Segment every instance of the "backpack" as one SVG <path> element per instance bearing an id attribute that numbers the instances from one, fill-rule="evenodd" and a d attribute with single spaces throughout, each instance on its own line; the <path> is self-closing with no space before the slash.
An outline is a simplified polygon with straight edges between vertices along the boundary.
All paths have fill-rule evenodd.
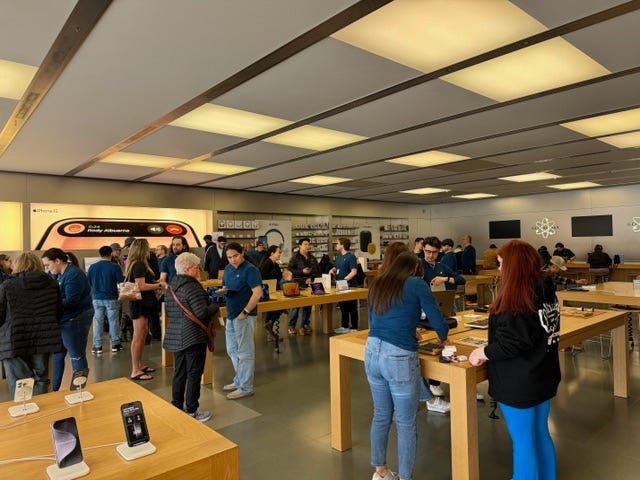
<path id="1" fill-rule="evenodd" d="M 358 285 L 359 286 L 363 286 L 366 276 L 361 264 L 359 262 L 357 265 L 357 272 L 355 278 Z"/>

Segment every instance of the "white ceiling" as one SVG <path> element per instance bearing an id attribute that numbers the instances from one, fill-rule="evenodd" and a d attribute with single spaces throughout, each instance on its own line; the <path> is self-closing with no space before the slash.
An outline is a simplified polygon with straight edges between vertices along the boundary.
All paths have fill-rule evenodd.
<path id="1" fill-rule="evenodd" d="M 594 181 L 606 186 L 640 183 L 640 150 L 617 148 L 560 126 L 563 122 L 640 107 L 640 2 L 593 0 L 512 0 L 515 5 L 613 73 L 588 81 L 501 103 L 329 37 L 341 27 L 364 16 L 363 9 L 385 1 L 307 0 L 257 0 L 240 2 L 188 0 L 113 0 L 25 123 L 0 156 L 0 171 L 26 172 L 255 191 L 426 204 L 460 200 L 450 196 L 480 192 L 506 196 L 553 192 L 542 182 L 513 184 L 497 178 L 545 170 L 562 176 L 560 183 Z M 171 126 L 167 123 L 207 102 L 297 122 L 341 131 L 369 137 L 364 141 L 323 152 L 305 149 Z M 75 22 L 74 7 L 91 7 L 91 1 L 0 0 L 0 59 L 40 67 L 68 18 Z M 98 160 L 118 151 L 192 159 L 213 153 L 212 161 L 247 166 L 255 170 L 228 176 L 103 163 Z M 472 158 L 462 162 L 423 168 L 388 163 L 383 160 L 436 149 Z M 348 177 L 353 181 L 329 186 L 306 185 L 289 181 L 309 174 Z M 0 98 L 0 123 L 8 132 L 20 101 Z M 431 195 L 409 195 L 399 191 L 424 187 L 447 188 L 449 192 Z M 601 11 L 601 15 L 593 25 L 571 24 Z M 627 2 L 628 13 L 606 11 Z"/>

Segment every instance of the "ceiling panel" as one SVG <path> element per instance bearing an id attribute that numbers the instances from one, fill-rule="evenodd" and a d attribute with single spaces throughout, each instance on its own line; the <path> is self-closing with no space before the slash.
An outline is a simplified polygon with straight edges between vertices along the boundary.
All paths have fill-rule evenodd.
<path id="1" fill-rule="evenodd" d="M 299 120 L 417 76 L 421 73 L 414 70 L 331 38 L 327 38 L 276 66 L 217 99 L 213 103 L 293 121 Z M 350 123 L 344 131 L 365 135 L 360 131 L 352 131 L 358 124 Z"/>
<path id="2" fill-rule="evenodd" d="M 167 126 L 133 144 L 124 150 L 129 152 L 164 156 L 191 159 L 235 143 L 242 139 L 235 137 L 171 126 Z"/>
<path id="3" fill-rule="evenodd" d="M 243 147 L 225 152 L 214 157 L 212 161 L 256 167 L 261 167 L 266 166 L 302 156 L 315 151 L 265 142 L 256 142 Z"/>
<path id="4" fill-rule="evenodd" d="M 80 177 L 85 177 L 109 179 L 126 180 L 132 181 L 138 178 L 149 174 L 156 171 L 158 169 L 153 168 L 134 166 L 122 165 L 103 163 L 97 163 L 77 174 Z"/>
<path id="5" fill-rule="evenodd" d="M 5 98 L 0 97 L 0 125 L 4 125 L 10 117 L 12 113 L 18 102 L 17 100 Z"/>
<path id="6" fill-rule="evenodd" d="M 164 183 L 184 185 L 193 185 L 220 177 L 220 175 L 205 174 L 178 170 L 168 170 L 160 174 L 149 178 L 145 180 L 146 182 L 157 183 Z"/>
<path id="7" fill-rule="evenodd" d="M 606 0 L 563 0 L 559 2 L 554 1 L 524 0 L 511 0 L 511 2 L 527 13 L 535 18 L 549 28 L 553 28 L 572 21 L 578 18 L 584 17 L 615 6 L 624 3 L 624 1 Z"/>

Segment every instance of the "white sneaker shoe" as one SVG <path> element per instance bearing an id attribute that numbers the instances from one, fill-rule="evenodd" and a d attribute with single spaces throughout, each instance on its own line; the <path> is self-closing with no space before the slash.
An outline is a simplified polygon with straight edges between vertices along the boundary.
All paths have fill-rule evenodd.
<path id="1" fill-rule="evenodd" d="M 223 391 L 228 392 L 234 391 L 238 389 L 234 383 L 231 383 L 223 386 Z"/>
<path id="2" fill-rule="evenodd" d="M 429 385 L 430 390 L 433 395 L 437 397 L 443 397 L 445 396 L 445 392 L 441 385 Z"/>
<path id="3" fill-rule="evenodd" d="M 335 335 L 336 334 L 342 334 L 349 333 L 350 331 L 350 329 L 342 327 L 340 327 L 334 330 Z"/>
<path id="4" fill-rule="evenodd" d="M 377 472 L 374 472 L 372 479 L 373 480 L 397 480 L 399 479 L 398 475 L 390 470 L 387 470 L 387 474 L 384 477 L 379 475 Z"/>
<path id="5" fill-rule="evenodd" d="M 477 401 L 484 401 L 485 399 L 484 395 L 478 392 L 477 391 L 476 396 Z"/>
<path id="6" fill-rule="evenodd" d="M 450 411 L 450 403 L 446 401 L 440 397 L 435 397 L 433 403 L 430 403 L 428 400 L 426 403 L 427 410 L 444 414 Z"/>

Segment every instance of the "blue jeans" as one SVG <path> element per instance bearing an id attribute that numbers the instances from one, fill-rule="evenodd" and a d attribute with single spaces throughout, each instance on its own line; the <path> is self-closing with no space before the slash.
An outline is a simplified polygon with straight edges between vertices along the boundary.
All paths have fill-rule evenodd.
<path id="1" fill-rule="evenodd" d="M 102 347 L 102 338 L 104 321 L 105 317 L 108 319 L 110 340 L 112 346 L 120 344 L 118 325 L 118 323 L 120 312 L 120 305 L 118 300 L 106 300 L 94 299 L 93 302 L 94 311 L 93 332 L 93 345 L 97 347 Z"/>
<path id="2" fill-rule="evenodd" d="M 423 378 L 421 378 L 420 385 L 420 389 L 419 400 L 425 402 L 430 401 L 433 397 L 433 395 L 429 387 L 430 383 L 429 384 L 429 379 Z M 438 386 L 441 382 L 437 382 Z"/>
<path id="3" fill-rule="evenodd" d="M 298 314 L 299 310 L 302 310 L 302 315 L 301 326 L 302 328 L 307 327 L 310 323 L 310 318 L 312 309 L 311 305 L 307 307 L 293 308 L 290 310 L 288 326 L 291 327 L 295 327 L 297 322 Z"/>
<path id="4" fill-rule="evenodd" d="M 93 313 L 93 308 L 90 308 L 74 318 L 61 322 L 60 327 L 63 344 L 63 350 L 53 354 L 53 391 L 58 391 L 61 385 L 65 366 L 65 358 L 68 351 L 69 353 L 73 370 L 77 371 L 88 367 L 86 355 L 86 348 L 88 336 L 92 321 Z"/>
<path id="5" fill-rule="evenodd" d="M 550 399 L 531 408 L 522 409 L 509 406 L 499 402 L 512 441 L 513 451 L 513 480 L 556 480 L 556 458 L 554 445 L 549 432 L 548 421 L 550 406 Z"/>
<path id="6" fill-rule="evenodd" d="M 248 316 L 244 319 L 232 318 L 227 319 L 226 328 L 226 345 L 227 353 L 231 359 L 235 372 L 233 383 L 241 393 L 249 393 L 253 392 L 253 387 L 255 364 L 255 344 L 254 337 L 257 319 L 257 316 Z"/>
<path id="7" fill-rule="evenodd" d="M 15 388 L 16 380 L 34 377 L 34 382 L 33 395 L 48 393 L 50 381 L 48 375 L 48 371 L 49 353 L 40 353 L 5 359 L 2 362 L 6 376 L 10 394 L 10 398 L 13 399 L 15 394 Z"/>
<path id="8" fill-rule="evenodd" d="M 374 467 L 387 465 L 386 457 L 389 431 L 395 413 L 399 467 L 398 471 L 400 478 L 411 479 L 415 461 L 417 436 L 416 417 L 418 406 L 420 375 L 418 353 L 405 350 L 373 337 L 369 337 L 366 344 L 365 355 L 365 368 L 372 395 L 374 414 L 371 427 L 371 462 Z"/>

